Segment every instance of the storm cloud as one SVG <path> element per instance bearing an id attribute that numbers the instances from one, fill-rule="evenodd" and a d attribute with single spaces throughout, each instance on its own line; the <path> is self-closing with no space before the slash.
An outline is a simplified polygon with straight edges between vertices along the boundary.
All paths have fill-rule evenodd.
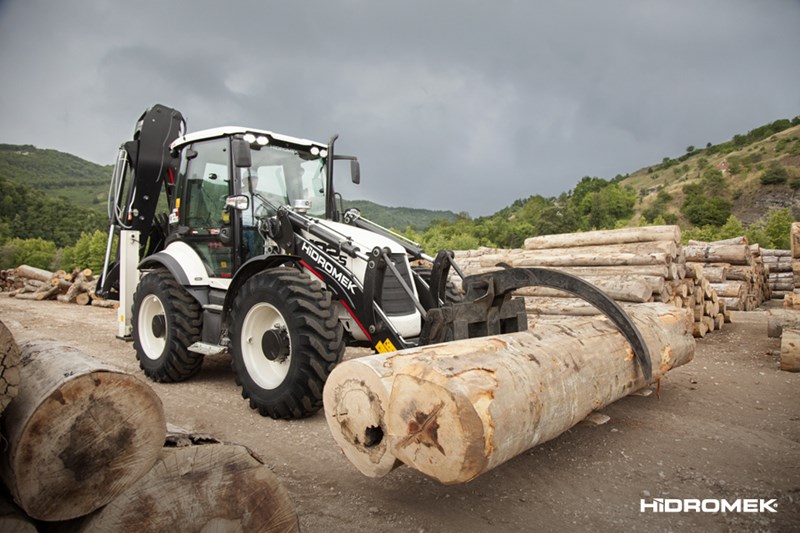
<path id="1" fill-rule="evenodd" d="M 340 183 L 345 198 L 364 198 L 388 205 L 449 209 L 484 216 L 530 194 L 556 195 L 571 188 L 584 174 L 609 178 L 682 154 L 687 146 L 721 142 L 769 121 L 800 115 L 800 30 L 800 2 L 792 0 L 642 1 L 487 2 L 469 1 L 220 1 L 153 2 L 0 0 L 0 71 L 3 75 L 0 109 L 0 142 L 56 148 L 105 165 L 113 161 L 118 145 L 129 138 L 140 112 L 156 102 L 175 107 L 187 117 L 190 131 L 227 124 L 246 125 L 322 141 L 339 132 L 338 151 L 359 156 L 363 177 L 361 186 Z"/>

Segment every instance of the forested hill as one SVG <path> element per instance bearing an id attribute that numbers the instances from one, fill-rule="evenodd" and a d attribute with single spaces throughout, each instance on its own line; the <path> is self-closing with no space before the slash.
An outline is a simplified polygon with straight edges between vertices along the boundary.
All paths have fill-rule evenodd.
<path id="1" fill-rule="evenodd" d="M 73 155 L 55 150 L 37 148 L 31 145 L 18 145 L 0 144 L 0 176 L 38 190 L 51 197 L 64 197 L 77 207 L 93 208 L 101 212 L 105 212 L 107 190 L 113 169 L 111 165 L 103 166 L 85 160 Z"/>
<path id="2" fill-rule="evenodd" d="M 415 230 L 425 230 L 435 222 L 440 220 L 454 221 L 458 216 L 451 211 L 401 207 L 389 207 L 364 200 L 344 200 L 345 208 L 358 208 L 363 217 L 388 228 L 404 229 L 409 227 Z"/>
<path id="3" fill-rule="evenodd" d="M 455 221 L 438 223 L 424 232 L 410 231 L 408 235 L 430 252 L 441 248 L 470 249 L 479 246 L 520 247 L 527 236 L 651 224 L 679 224 L 685 237 L 712 240 L 747 234 L 751 240 L 767 247 L 787 246 L 788 225 L 800 215 L 800 116 L 789 119 L 781 119 L 733 136 L 729 141 L 697 147 L 689 144 L 683 154 L 664 157 L 659 163 L 608 179 L 594 176 L 584 176 L 573 189 L 555 197 L 532 196 L 519 199 L 493 215 L 474 219 L 459 217 Z"/>
<path id="4" fill-rule="evenodd" d="M 463 213 L 383 206 L 367 201 L 347 201 L 344 206 L 360 208 L 363 216 L 382 225 L 403 231 L 432 254 L 441 248 L 469 249 L 481 246 L 519 247 L 528 236 L 650 224 L 680 224 L 685 238 L 711 240 L 744 234 L 765 247 L 787 247 L 788 225 L 800 215 L 800 117 L 778 120 L 732 137 L 730 141 L 698 147 L 690 144 L 681 155 L 665 156 L 659 163 L 609 179 L 585 175 L 573 189 L 553 198 L 533 195 L 516 201 L 493 215 L 474 219 Z M 92 235 L 106 224 L 104 210 L 112 167 L 94 164 L 69 154 L 27 145 L 0 145 L 0 263 L 20 262 L 26 239 L 42 239 L 30 249 L 46 248 L 51 255 L 75 242 L 85 232 Z M 99 233 L 79 247 L 103 250 L 104 235 Z"/>

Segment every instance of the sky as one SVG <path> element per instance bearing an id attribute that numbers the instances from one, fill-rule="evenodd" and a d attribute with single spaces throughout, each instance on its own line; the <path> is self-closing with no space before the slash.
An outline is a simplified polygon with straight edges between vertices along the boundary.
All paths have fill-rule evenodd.
<path id="1" fill-rule="evenodd" d="M 117 1 L 111 0 L 0 0 L 0 143 L 27 144 L 64 151 L 103 165 L 113 163 L 119 144 L 130 139 L 136 119 L 156 102 L 181 110 L 191 131 L 225 125 L 250 126 L 323 142 L 338 132 L 337 153 L 358 156 L 361 166 L 361 186 L 338 180 L 337 187 L 346 198 L 371 200 L 385 205 L 445 209 L 477 216 L 491 214 L 521 198 L 537 194 L 553 197 L 572 188 L 584 176 L 615 177 L 684 153 L 687 147 L 718 143 L 776 119 L 800 116 L 800 0 L 563 0 L 555 3 L 533 0 L 458 1 L 450 0 L 306 0 L 293 2 L 270 0 Z"/>

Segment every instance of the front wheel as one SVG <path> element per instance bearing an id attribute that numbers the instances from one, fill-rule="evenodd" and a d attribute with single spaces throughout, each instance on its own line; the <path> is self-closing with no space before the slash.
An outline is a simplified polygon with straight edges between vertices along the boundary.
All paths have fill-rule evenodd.
<path id="1" fill-rule="evenodd" d="M 202 311 L 199 303 L 178 283 L 166 269 L 157 269 L 142 278 L 136 290 L 132 309 L 133 343 L 140 366 L 147 377 L 157 382 L 175 382 L 184 380 L 194 375 L 200 370 L 203 360 L 203 355 L 188 351 L 189 346 L 201 339 Z"/>
<path id="2" fill-rule="evenodd" d="M 231 341 L 232 365 L 244 398 L 249 399 L 251 408 L 257 409 L 261 415 L 279 419 L 301 418 L 315 413 L 322 405 L 322 390 L 329 373 L 340 360 L 344 352 L 343 329 L 336 315 L 328 293 L 324 292 L 320 284 L 294 268 L 280 267 L 264 271 L 247 280 L 239 291 L 232 306 L 230 335 Z"/>

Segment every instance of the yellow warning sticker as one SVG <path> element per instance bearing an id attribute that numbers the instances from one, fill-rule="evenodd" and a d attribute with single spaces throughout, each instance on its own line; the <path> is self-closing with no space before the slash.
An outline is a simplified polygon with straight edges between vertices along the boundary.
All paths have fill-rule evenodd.
<path id="1" fill-rule="evenodd" d="M 392 352 L 396 351 L 396 348 L 388 338 L 383 341 L 379 341 L 376 345 L 376 350 L 380 353 L 385 353 Z"/>

